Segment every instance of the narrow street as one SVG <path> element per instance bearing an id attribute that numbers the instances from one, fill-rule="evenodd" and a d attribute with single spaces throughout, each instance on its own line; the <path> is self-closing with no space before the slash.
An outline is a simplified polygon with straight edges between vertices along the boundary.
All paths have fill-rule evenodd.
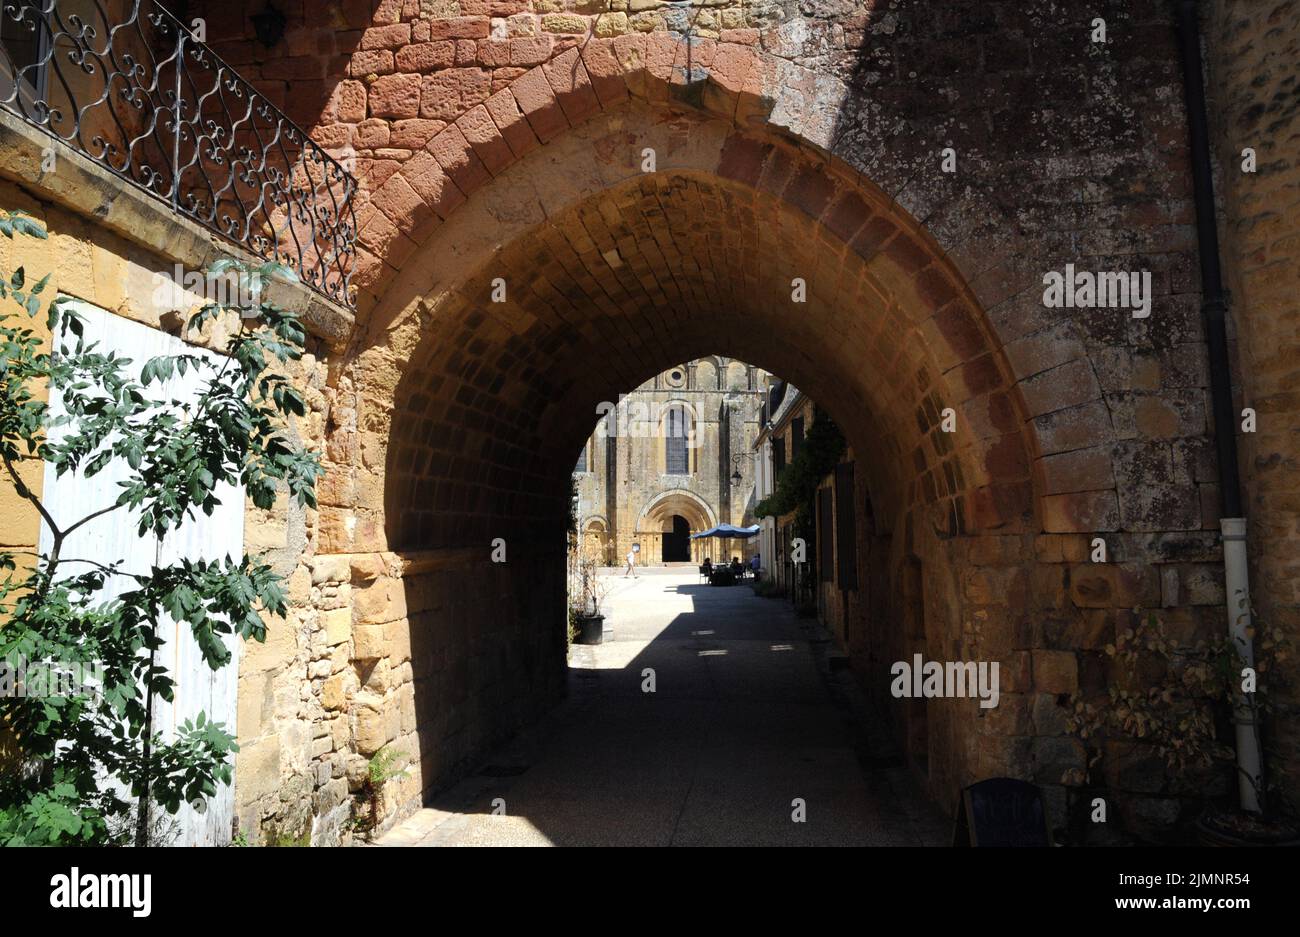
<path id="1" fill-rule="evenodd" d="M 570 649 L 570 698 L 536 729 L 497 752 L 478 771 L 383 837 L 379 845 L 921 845 L 947 842 L 948 824 L 920 793 L 869 715 L 847 671 L 830 671 L 823 657 L 828 646 L 813 619 L 798 619 L 785 601 L 757 598 L 747 584 L 720 588 L 699 583 L 693 567 L 643 570 L 635 580 L 609 575 L 605 643 Z M 644 692 L 648 669 L 653 671 L 654 692 Z M 797 800 L 802 800 L 804 821 L 796 823 Z"/>

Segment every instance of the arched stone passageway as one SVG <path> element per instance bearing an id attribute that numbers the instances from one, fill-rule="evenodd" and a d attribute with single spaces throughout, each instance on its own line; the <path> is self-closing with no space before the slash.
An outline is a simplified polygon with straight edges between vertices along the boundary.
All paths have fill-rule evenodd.
<path id="1" fill-rule="evenodd" d="M 394 410 L 421 409 L 427 419 L 452 414 L 448 440 L 465 461 L 478 457 L 480 443 L 507 411 L 493 406 L 507 401 L 532 415 L 512 441 L 519 472 L 531 472 L 579 445 L 601 403 L 668 363 L 721 347 L 793 379 L 834 410 L 892 457 L 877 461 L 883 503 L 900 504 L 908 498 L 907 480 L 949 502 L 949 531 L 1024 526 L 1034 514 L 1029 466 L 1038 446 L 1025 440 L 1025 418 L 1002 354 L 958 273 L 901 209 L 855 175 L 774 139 L 731 134 L 723 123 L 635 105 L 559 139 L 492 184 L 492 194 L 463 206 L 394 280 L 358 347 L 354 377 L 360 402 L 375 388 L 374 412 L 386 411 L 388 378 L 402 376 Z M 607 168 L 623 177 L 612 184 L 593 172 L 592 147 L 613 135 L 626 155 L 650 147 L 661 153 L 659 171 L 646 175 L 629 159 Z M 416 530 L 428 499 L 410 499 L 417 506 L 386 524 L 387 546 L 405 549 L 422 538 Z M 399 496 L 409 457 L 388 453 L 387 497 Z M 521 197 L 520 185 L 557 210 L 543 221 Z M 949 406 L 959 413 L 955 432 L 941 434 L 940 415 Z M 459 536 L 445 524 L 424 545 L 441 547 Z M 358 503 L 373 529 L 381 527 L 379 503 Z M 818 222 L 806 199 L 833 218 Z M 490 301 L 497 283 L 504 288 L 505 302 Z M 521 225 L 512 208 L 536 225 Z"/>
<path id="2" fill-rule="evenodd" d="M 1152 251 L 1167 329 L 1157 334 L 1117 309 L 1067 321 L 1041 305 L 1041 272 L 1084 257 L 1118 266 L 1111 242 L 1078 240 L 1077 224 L 1049 195 L 1048 157 L 1017 163 L 1004 153 L 974 160 L 959 181 L 923 169 L 935 140 L 891 124 L 888 148 L 868 134 L 905 95 L 872 112 L 864 97 L 749 48 L 739 78 L 715 60 L 702 86 L 675 70 L 679 40 L 631 37 L 632 56 L 593 41 L 515 79 L 480 138 L 469 113 L 376 183 L 363 213 L 358 330 L 332 373 L 333 396 L 317 550 L 353 557 L 356 751 L 398 741 L 420 756 L 415 786 L 431 790 L 559 697 L 564 666 L 562 528 L 573 460 L 601 405 L 667 366 L 715 353 L 736 357 L 789 379 L 825 408 L 842 428 L 856 459 L 854 504 L 874 522 L 858 524 L 861 595 L 844 616 L 844 639 L 856 668 L 885 697 L 890 662 L 912 658 L 1000 661 L 1003 705 L 985 714 L 967 699 L 888 705 L 911 761 L 943 803 L 966 781 L 1002 774 L 1049 784 L 1055 811 L 1064 803 L 1064 776 L 1083 762 L 1082 746 L 1065 732 L 1060 701 L 1076 690 L 1103 692 L 1108 676 L 1096 657 L 1132 608 L 1160 606 L 1163 580 L 1152 562 L 1213 563 L 1214 545 L 1199 507 L 1215 479 L 1195 462 L 1206 428 L 1195 402 L 1179 411 L 1187 355 L 1201 350 L 1176 271 L 1189 246 L 1141 225 L 1128 248 Z M 1158 396 L 1137 397 L 1133 343 L 1155 345 L 1163 387 Z M 1179 205 L 1166 165 L 1128 168 Z M 1089 567 L 1086 548 L 1105 535 L 1117 561 Z M 1180 625 L 1195 633 L 1210 610 L 1179 607 Z M 1020 200 L 1004 197 L 1005 172 L 1028 179 Z M 588 57 L 613 49 L 610 71 L 598 75 Z M 994 102 L 978 102 L 980 120 L 1004 120 Z M 1143 481 L 1173 473 L 1174 483 L 1155 494 Z M 1058 140 L 1041 127 L 1033 145 L 1050 152 Z M 1067 118 L 1058 139 L 1087 136 Z M 507 559 L 489 562 L 498 541 Z"/>
<path id="3" fill-rule="evenodd" d="M 721 352 L 787 377 L 831 412 L 859 457 L 861 496 L 878 507 L 872 542 L 861 544 L 875 603 L 858 602 L 848 638 L 868 671 L 915 650 L 940 659 L 980 659 L 1028 649 L 1020 623 L 1002 618 L 967 619 L 967 551 L 982 538 L 1017 539 L 1037 529 L 1032 463 L 1039 447 L 1011 373 L 974 296 L 941 251 L 903 210 L 853 172 L 771 135 L 734 133 L 725 123 L 632 102 L 625 110 L 599 116 L 526 158 L 450 216 L 405 263 L 375 310 L 341 384 L 356 393 L 359 459 L 339 472 L 353 497 L 326 499 L 321 510 L 327 550 L 350 553 L 390 550 L 398 573 L 388 587 L 405 598 L 385 627 L 407 632 L 411 681 L 371 700 L 377 709 L 410 707 L 402 730 L 420 751 L 423 782 L 428 786 L 557 698 L 564 668 L 562 526 L 574 457 L 605 402 L 676 362 Z M 933 751 L 919 758 L 942 796 L 974 771 L 981 727 L 967 701 L 938 701 L 927 717 Z M 926 554 L 930 613 L 926 631 L 908 636 L 892 629 L 900 610 L 890 598 L 897 565 L 909 554 Z M 1014 577 L 1015 559 L 986 559 L 985 576 Z M 508 561 L 490 565 L 482 547 L 501 537 L 507 545 Z M 633 156 L 651 147 L 660 155 L 657 172 L 643 173 Z M 473 726 L 456 718 L 473 711 Z"/>
<path id="4" fill-rule="evenodd" d="M 337 237 L 342 304 L 287 291 L 313 337 L 291 376 L 310 407 L 293 429 L 326 463 L 317 509 L 290 503 L 248 512 L 246 550 L 269 557 L 286 578 L 290 611 L 240 664 L 237 808 L 244 829 L 346 839 L 372 755 L 389 745 L 416 756 L 415 770 L 385 793 L 385 819 L 457 775 L 563 693 L 565 545 L 619 562 L 645 497 L 666 494 L 639 529 L 647 535 L 753 515 L 730 500 L 707 519 L 671 490 L 705 462 L 678 446 L 636 463 L 593 437 L 573 485 L 574 456 L 602 407 L 668 365 L 672 394 L 761 395 L 760 369 L 790 379 L 843 429 L 851 457 L 815 491 L 817 524 L 855 531 L 855 563 L 815 582 L 819 614 L 891 718 L 910 765 L 946 807 L 961 784 L 1003 774 L 1042 786 L 1054 824 L 1100 784 L 1129 821 L 1168 827 L 1200 786 L 1139 741 L 1079 739 L 1068 718 L 1076 695 L 1099 705 L 1134 679 L 1105 649 L 1150 615 L 1182 649 L 1223 630 L 1227 608 L 1218 515 L 1238 512 L 1218 476 L 1240 407 L 1251 549 L 1262 622 L 1300 633 L 1287 573 L 1295 547 L 1290 329 L 1294 243 L 1277 232 L 1294 167 L 1274 98 L 1291 78 L 1273 62 L 1291 39 L 1273 9 L 1211 0 L 1206 42 L 1216 165 L 1202 173 L 1197 73 L 1164 0 L 1107 5 L 1099 32 L 1088 6 L 1018 0 L 777 0 L 594 5 L 574 0 L 393 0 L 285 6 L 282 33 L 259 0 L 193 0 L 184 7 L 217 56 L 237 98 L 281 104 L 301 129 L 275 121 L 285 145 L 306 133 L 356 177 L 355 195 L 317 186 L 314 156 L 280 181 L 302 217 Z M 11 201 L 46 213 L 62 289 L 119 314 L 142 298 L 147 265 L 175 254 L 133 189 L 64 159 L 53 173 L 39 131 L 9 121 Z M 967 700 L 890 698 L 889 666 L 914 657 L 1001 665 L 1000 705 L 986 711 Z M 1220 174 L 1228 297 L 1218 291 L 1205 181 Z M 1115 288 L 1062 306 L 1042 287 L 1066 270 Z M 1293 688 L 1284 689 L 1287 717 L 1269 724 L 1286 770 L 1299 761 Z M 630 509 L 614 495 L 575 511 L 598 474 L 609 492 L 630 475 L 653 479 Z M 763 555 L 786 567 L 794 525 L 764 530 Z M 748 440 L 735 431 L 708 468 L 727 492 L 725 464 Z M 724 398 L 699 420 L 717 440 L 737 409 Z M 210 258 L 222 245 L 192 230 L 181 254 Z M 1230 368 L 1219 353 L 1219 312 L 1228 305 Z M 250 125 L 226 114 L 236 144 Z M 818 573 L 832 566 L 818 541 Z"/>
<path id="5" fill-rule="evenodd" d="M 691 557 L 691 545 L 689 541 L 689 537 L 692 531 L 689 522 L 680 515 L 673 515 L 663 522 L 663 529 L 661 535 L 661 548 L 660 552 L 662 563 L 688 562 Z"/>

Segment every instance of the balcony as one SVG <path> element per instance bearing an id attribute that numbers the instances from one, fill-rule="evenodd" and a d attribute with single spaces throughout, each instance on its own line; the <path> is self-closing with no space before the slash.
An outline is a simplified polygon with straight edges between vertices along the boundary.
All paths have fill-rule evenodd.
<path id="1" fill-rule="evenodd" d="M 304 283 L 348 309 L 355 303 L 349 281 L 355 255 L 355 178 L 277 108 L 193 35 L 190 28 L 153 0 L 0 0 L 0 106 L 184 215 L 257 256 L 292 266 Z"/>

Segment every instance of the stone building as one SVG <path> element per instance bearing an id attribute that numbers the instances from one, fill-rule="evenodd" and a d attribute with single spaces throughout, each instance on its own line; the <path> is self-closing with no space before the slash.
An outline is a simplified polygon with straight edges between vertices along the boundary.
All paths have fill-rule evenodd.
<path id="1" fill-rule="evenodd" d="M 818 479 L 805 526 L 801 526 L 795 510 L 759 518 L 764 574 L 780 587 L 784 597 L 803 613 L 815 614 L 836 640 L 836 653 L 844 655 L 853 667 L 866 672 L 881 660 L 904 659 L 925 648 L 925 617 L 919 563 L 908 561 L 897 580 L 885 575 L 879 554 L 891 548 L 888 536 L 879 536 L 869 490 L 855 480 L 860 471 L 869 470 L 869 464 L 860 466 L 853 446 L 846 441 L 838 457 Z M 780 381 L 770 392 L 760 416 L 763 426 L 755 440 L 757 498 L 761 500 L 774 494 L 783 469 L 800 454 L 817 419 L 826 417 L 813 400 L 797 388 Z M 901 750 L 913 769 L 922 776 L 929 774 L 928 707 L 920 700 L 893 701 L 887 698 L 880 683 L 868 683 L 887 719 L 894 725 Z M 892 614 L 898 614 L 900 627 L 888 633 L 869 625 Z M 803 538 L 801 561 L 795 549 L 797 538 Z"/>
<path id="2" fill-rule="evenodd" d="M 779 476 L 801 446 L 806 429 L 814 419 L 815 403 L 799 390 L 784 381 L 774 381 L 760 410 L 760 430 L 754 441 L 756 464 L 756 500 L 760 501 L 774 494 Z M 764 575 L 770 578 L 793 599 L 798 589 L 797 575 L 799 571 L 792 558 L 791 543 L 793 538 L 794 514 L 789 512 L 780 516 L 761 516 L 757 520 L 761 527 L 757 545 Z"/>
<path id="3" fill-rule="evenodd" d="M 769 378 L 766 372 L 735 359 L 713 355 L 667 369 L 617 400 L 601 404 L 598 426 L 581 450 L 573 475 L 578 499 L 577 525 L 584 553 L 608 565 L 620 565 L 634 544 L 639 545 L 639 563 L 647 565 L 749 555 L 742 541 L 690 540 L 691 535 L 724 522 L 744 527 L 752 522 L 754 479 L 752 445 L 758 430 L 759 411 Z"/>
<path id="4" fill-rule="evenodd" d="M 240 90 L 242 104 L 207 101 L 217 126 L 247 110 L 308 150 L 311 162 L 266 178 L 311 223 L 301 284 L 287 291 L 311 329 L 311 353 L 291 373 L 310 403 L 297 432 L 324 457 L 319 510 L 246 508 L 243 541 L 288 577 L 291 612 L 239 658 L 235 813 L 254 842 L 281 831 L 339 843 L 369 758 L 388 745 L 412 755 L 412 770 L 385 798 L 386 823 L 408 812 L 562 697 L 565 688 L 564 535 L 575 454 L 591 434 L 595 405 L 665 369 L 721 348 L 787 377 L 836 419 L 853 452 L 858 574 L 871 596 L 851 606 L 844 632 L 861 679 L 878 689 L 906 652 L 1002 662 L 1002 703 L 987 714 L 959 699 L 909 702 L 912 765 L 939 804 L 952 805 L 962 785 L 1002 774 L 1039 783 L 1054 819 L 1066 810 L 1087 750 L 1066 728 L 1062 701 L 1076 693 L 1102 700 L 1118 678 L 1103 650 L 1140 615 L 1156 613 L 1187 643 L 1226 629 L 1221 440 L 1241 438 L 1240 472 L 1256 608 L 1300 640 L 1300 594 L 1294 576 L 1300 532 L 1300 405 L 1295 388 L 1300 210 L 1300 60 L 1294 4 L 1280 0 L 1207 0 L 1201 14 L 1221 243 L 1196 226 L 1205 191 L 1188 92 L 1175 5 L 1159 0 L 1091 5 L 1019 0 L 831 0 L 594 5 L 576 0 L 379 1 L 285 0 L 282 34 L 257 27 L 265 0 L 189 0 L 218 57 L 133 55 L 146 72 L 164 60 L 223 69 L 202 86 Z M 31 99 L 77 87 L 43 79 L 14 96 L 0 83 L 0 202 L 40 217 L 52 236 L 38 245 L 0 242 L 0 263 L 52 276 L 49 288 L 162 332 L 165 313 L 150 302 L 155 274 L 230 253 L 256 258 L 281 241 L 286 216 L 255 196 L 224 220 L 213 207 L 237 186 L 231 155 L 176 184 L 95 143 L 114 95 L 54 126 Z M 1179 791 L 1145 749 L 1114 743 L 1100 772 L 1124 822 L 1178 816 Z M 1043 275 L 1065 269 L 1149 272 L 1148 316 L 1115 307 L 1063 308 L 1043 303 Z M 1212 315 L 1225 304 L 1202 277 L 1222 243 L 1234 395 L 1213 414 L 1228 367 L 1210 367 Z M 1282 692 L 1269 743 L 1294 779 L 1300 766 L 1297 694 Z M 39 517 L 1 494 L 8 546 L 36 547 Z M 33 78 L 54 59 L 79 82 L 66 36 L 42 48 L 12 48 Z M 135 121 L 172 107 L 148 94 L 177 76 L 142 84 Z M 44 467 L 26 459 L 14 470 L 38 490 Z M 509 562 L 492 563 L 491 542 L 509 537 Z M 1257 412 L 1255 434 L 1237 431 L 1242 408 Z M 176 146 L 138 157 L 166 169 Z M 204 176 L 225 195 L 191 200 Z M 94 4 L 121 20 L 138 4 Z M 142 35 L 97 22 L 97 37 Z M 1090 561 L 1095 539 L 1106 541 L 1108 562 Z M 125 128 L 125 147 L 155 145 Z"/>

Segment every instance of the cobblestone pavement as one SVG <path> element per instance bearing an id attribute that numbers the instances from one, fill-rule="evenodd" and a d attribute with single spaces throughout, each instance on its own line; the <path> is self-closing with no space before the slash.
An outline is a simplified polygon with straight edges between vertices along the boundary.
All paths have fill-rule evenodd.
<path id="1" fill-rule="evenodd" d="M 847 673 L 827 667 L 828 641 L 814 621 L 797 618 L 784 601 L 757 598 L 746 584 L 728 588 L 700 584 L 693 568 L 643 569 L 636 580 L 609 574 L 605 642 L 597 646 L 573 646 L 570 655 L 570 697 L 539 726 L 495 753 L 479 770 L 382 838 L 379 845 L 919 845 L 944 843 L 948 824 L 918 791 Z M 643 692 L 647 669 L 653 670 L 654 693 Z M 804 804 L 805 822 L 795 822 L 796 800 Z"/>

